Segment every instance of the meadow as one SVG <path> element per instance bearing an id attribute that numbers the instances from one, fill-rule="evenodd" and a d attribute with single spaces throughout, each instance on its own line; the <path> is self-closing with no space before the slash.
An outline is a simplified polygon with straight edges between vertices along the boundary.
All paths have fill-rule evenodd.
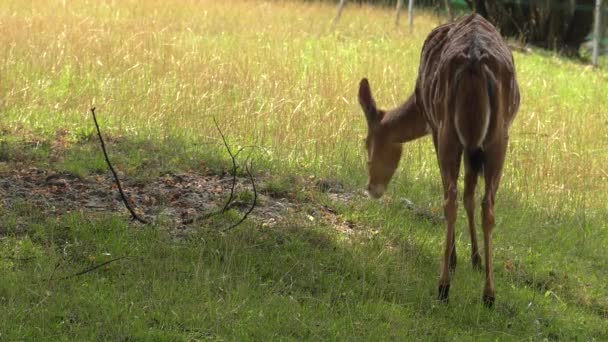
<path id="1" fill-rule="evenodd" d="M 255 146 L 244 150 L 267 203 L 281 197 L 293 205 L 273 224 L 265 223 L 261 214 L 224 233 L 222 228 L 238 220 L 239 210 L 189 225 L 185 234 L 159 215 L 150 226 L 131 222 L 125 210 L 96 211 L 74 206 L 59 215 L 51 202 L 46 207 L 30 203 L 25 190 L 23 197 L 0 186 L 0 340 L 608 340 L 608 65 L 604 61 L 600 69 L 539 50 L 528 53 L 513 51 L 523 101 L 510 133 L 510 144 L 496 207 L 497 223 L 494 231 L 496 303 L 492 309 L 481 305 L 483 274 L 472 270 L 469 259 L 469 237 L 461 204 L 457 223 L 457 249 L 460 258 L 447 306 L 435 301 L 440 258 L 444 239 L 444 225 L 408 209 L 409 202 L 429 213 L 441 214 L 442 192 L 434 149 L 428 137 L 408 144 L 388 193 L 380 202 L 361 195 L 366 181 L 365 124 L 356 96 L 360 78 L 368 77 L 379 105 L 385 109 L 402 103 L 414 88 L 422 42 L 431 29 L 443 21 L 431 12 L 416 11 L 414 31 L 393 28 L 393 10 L 374 6 L 348 5 L 336 27 L 331 27 L 335 6 L 318 2 L 235 0 L 234 1 L 3 1 L 0 3 L 0 185 L 11 183 L 16 176 L 38 169 L 87 180 L 108 175 L 88 109 L 95 106 L 111 158 L 130 187 L 156 182 L 164 174 L 225 175 L 232 166 L 212 119 L 216 119 L 232 148 Z M 69 276 L 117 257 L 127 257 L 80 276 Z M 251 198 L 251 189 L 238 194 L 245 201 Z M 338 197 L 326 188 L 339 189 Z"/>

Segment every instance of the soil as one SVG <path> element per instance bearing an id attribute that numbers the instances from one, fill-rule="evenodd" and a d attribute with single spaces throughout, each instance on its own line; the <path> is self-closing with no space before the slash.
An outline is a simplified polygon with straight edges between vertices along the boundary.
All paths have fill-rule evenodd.
<path id="1" fill-rule="evenodd" d="M 80 177 L 74 174 L 33 167 L 27 167 L 0 175 L 0 207 L 10 208 L 21 203 L 26 203 L 40 210 L 48 217 L 60 216 L 76 211 L 103 212 L 119 212 L 129 216 L 110 173 Z M 173 228 L 180 235 L 184 234 L 206 215 L 221 210 L 230 194 L 234 177 L 230 175 L 202 175 L 191 172 L 166 174 L 150 181 L 139 183 L 131 181 L 119 174 L 123 188 L 137 214 L 150 222 L 162 219 L 163 224 Z M 288 214 L 302 209 L 302 203 L 291 196 L 264 192 L 265 178 L 256 178 L 257 198 L 256 205 L 248 218 L 263 226 L 272 226 L 284 220 Z M 357 228 L 354 223 L 343 219 L 335 210 L 327 206 L 308 203 L 310 220 L 321 220 L 343 233 L 350 234 Z M 243 177 L 236 177 L 234 197 L 229 206 L 244 215 L 249 209 L 253 200 L 253 194 L 250 179 Z M 349 203 L 361 195 L 345 191 L 340 184 L 322 181 L 310 183 L 306 185 L 326 193 L 335 202 Z"/>

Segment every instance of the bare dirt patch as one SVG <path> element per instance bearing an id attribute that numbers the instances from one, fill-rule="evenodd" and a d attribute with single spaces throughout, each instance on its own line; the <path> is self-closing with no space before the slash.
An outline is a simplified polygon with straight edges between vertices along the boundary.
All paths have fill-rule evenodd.
<path id="1" fill-rule="evenodd" d="M 19 169 L 9 173 L 0 174 L 0 206 L 10 208 L 20 203 L 26 203 L 43 211 L 46 216 L 59 216 L 76 211 L 128 213 L 119 195 L 110 173 L 81 177 L 68 173 L 33 167 Z M 202 175 L 191 172 L 166 174 L 143 184 L 131 181 L 127 178 L 120 176 L 127 195 L 138 214 L 150 221 L 162 220 L 163 224 L 172 228 L 180 235 L 187 232 L 201 216 L 222 209 L 231 191 L 233 179 L 232 175 Z M 328 206 L 309 203 L 303 203 L 292 196 L 278 196 L 264 191 L 265 178 L 256 177 L 258 203 L 249 217 L 264 226 L 271 226 L 281 222 L 290 214 L 302 210 L 304 204 L 316 219 L 346 234 L 350 235 L 358 228 L 355 223 L 343 219 L 341 215 Z M 253 196 L 250 180 L 244 177 L 236 177 L 235 196 L 229 207 L 243 214 L 249 209 Z M 319 185 L 314 183 L 304 184 L 326 193 L 332 199 L 346 204 L 359 195 L 345 191 L 341 188 L 331 187 L 319 189 Z"/>

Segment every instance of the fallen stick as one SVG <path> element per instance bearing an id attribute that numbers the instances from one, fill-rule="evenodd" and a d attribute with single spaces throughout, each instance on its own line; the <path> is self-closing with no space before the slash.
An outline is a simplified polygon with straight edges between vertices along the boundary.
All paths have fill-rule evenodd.
<path id="1" fill-rule="evenodd" d="M 118 257 L 99 264 L 94 265 L 74 274 L 61 278 L 60 280 L 63 280 L 78 276 L 89 273 L 97 269 L 113 262 L 127 258 L 129 257 L 127 256 L 121 256 L 123 257 Z"/>
<path id="2" fill-rule="evenodd" d="M 90 109 L 93 119 L 98 135 L 103 153 L 107 164 L 114 177 L 116 183 L 122 200 L 125 205 L 129 211 L 132 217 L 132 220 L 136 220 L 144 224 L 148 224 L 149 222 L 139 217 L 135 212 L 129 203 L 128 199 L 124 193 L 120 182 L 118 176 L 113 167 L 108 157 L 103 138 L 101 134 L 99 126 L 96 118 L 95 111 L 95 106 Z"/>

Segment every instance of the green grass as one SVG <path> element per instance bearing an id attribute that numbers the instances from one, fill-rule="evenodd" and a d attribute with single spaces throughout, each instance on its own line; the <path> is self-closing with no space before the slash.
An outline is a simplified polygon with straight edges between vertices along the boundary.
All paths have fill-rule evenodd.
<path id="1" fill-rule="evenodd" d="M 430 339 L 527 338 L 601 338 L 605 321 L 583 306 L 571 304 L 568 298 L 557 299 L 519 279 L 501 273 L 499 285 L 501 301 L 493 311 L 479 304 L 480 275 L 463 266 L 459 268 L 451 305 L 445 306 L 433 301 L 436 257 L 429 245 L 437 245 L 432 241 L 411 241 L 400 228 L 349 244 L 341 243 L 323 227 L 313 227 L 302 220 L 271 229 L 258 230 L 250 223 L 232 234 L 224 235 L 215 232 L 224 222 L 201 229 L 186 240 L 174 242 L 160 229 L 133 229 L 122 219 L 106 215 L 92 219 L 80 212 L 60 219 L 42 219 L 30 225 L 20 238 L 9 236 L 2 242 L 3 269 L 6 275 L 0 286 L 0 295 L 4 308 L 0 327 L 5 339 L 92 339 L 243 339 L 293 338 L 298 339 L 353 339 L 421 337 Z M 125 255 L 130 255 L 96 272 L 62 280 L 64 276 L 80 271 L 86 265 Z M 432 232 L 436 227 L 418 223 L 416 228 Z M 562 283 L 564 274 L 546 277 Z M 407 225 L 415 222 L 405 219 L 393 224 Z M 23 209 L 29 217 L 36 217 L 31 209 Z"/>
<path id="2" fill-rule="evenodd" d="M 392 29 L 391 10 L 349 4 L 337 28 L 329 29 L 335 8 L 329 5 L 288 2 L 235 1 L 29 2 L 8 0 L 0 4 L 0 112 L 0 177 L 30 165 L 84 176 L 106 172 L 88 110 L 95 105 L 116 168 L 129 178 L 143 183 L 169 172 L 216 173 L 231 169 L 211 117 L 215 117 L 233 147 L 250 145 L 257 178 L 265 180 L 259 191 L 293 199 L 300 206 L 281 223 L 268 228 L 251 219 L 227 234 L 219 231 L 239 218 L 229 215 L 199 224 L 184 238 L 175 238 L 171 227 L 161 220 L 146 229 L 129 222 L 124 213 L 90 213 L 75 207 L 73 213 L 53 218 L 26 202 L 0 204 L 0 340 L 264 340 L 268 339 L 319 340 L 606 340 L 608 336 L 608 269 L 605 248 L 608 244 L 608 111 L 608 73 L 543 52 L 514 55 L 522 94 L 522 106 L 511 132 L 511 143 L 497 206 L 497 225 L 494 236 L 497 303 L 493 310 L 481 305 L 482 274 L 471 270 L 464 212 L 460 209 L 457 234 L 459 262 L 448 306 L 434 301 L 444 229 L 405 210 L 402 197 L 439 214 L 442 194 L 434 151 L 428 138 L 408 144 L 388 196 L 382 201 L 335 202 L 309 182 L 336 182 L 355 192 L 365 184 L 365 159 L 361 143 L 366 127 L 355 96 L 360 77 L 369 77 L 379 105 L 390 108 L 405 99 L 414 86 L 422 41 L 439 20 L 426 13 L 417 14 L 414 32 Z M 344 235 L 316 215 L 323 204 L 357 226 L 357 234 Z M 84 275 L 63 279 L 94 264 L 123 256 L 130 256 Z M 238 194 L 246 203 L 252 193 Z"/>

